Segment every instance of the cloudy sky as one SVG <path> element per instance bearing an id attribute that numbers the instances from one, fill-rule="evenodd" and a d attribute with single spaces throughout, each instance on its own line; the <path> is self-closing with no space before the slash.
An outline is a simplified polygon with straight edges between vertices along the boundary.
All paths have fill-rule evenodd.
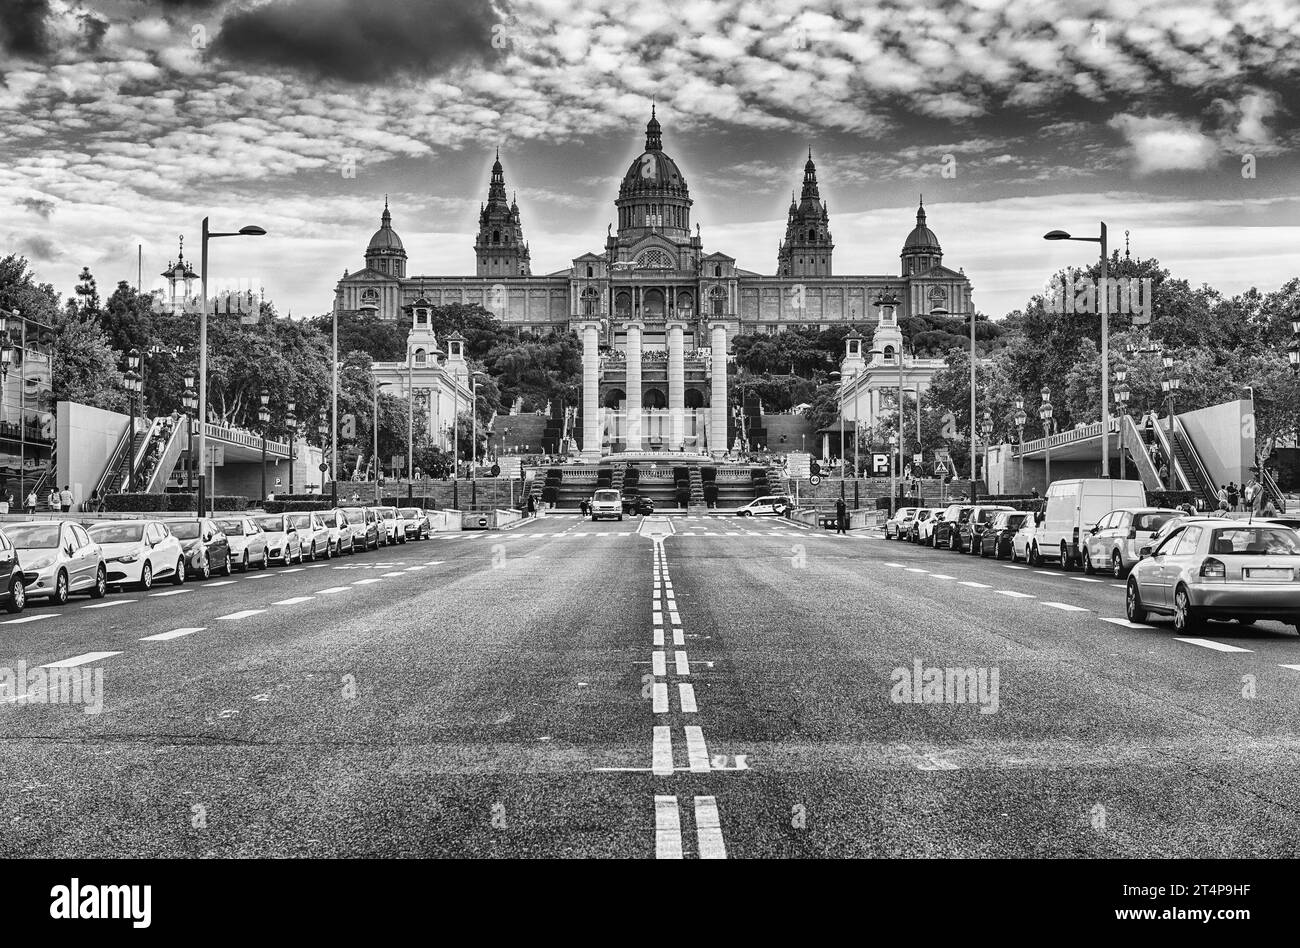
<path id="1" fill-rule="evenodd" d="M 107 0 L 0 0 L 0 251 L 27 254 L 41 278 L 68 294 L 82 265 L 90 265 L 103 288 L 136 276 L 136 245 L 143 244 L 145 284 L 156 282 L 183 233 L 196 256 L 201 217 L 221 231 L 259 223 L 270 235 L 214 243 L 212 275 L 262 286 L 281 311 L 307 316 L 328 310 L 336 278 L 358 267 L 387 195 L 414 274 L 473 274 L 472 238 L 495 147 L 500 146 L 508 187 L 517 191 L 535 274 L 560 269 L 581 252 L 601 250 L 620 176 L 641 149 L 651 100 L 664 127 L 664 146 L 687 176 L 706 250 L 733 254 L 743 268 L 772 274 L 790 194 L 811 146 L 830 208 L 838 273 L 894 273 L 921 192 L 948 265 L 967 271 L 980 309 L 996 318 L 1017 307 L 1057 269 L 1094 253 L 1085 245 L 1041 241 L 1048 228 L 1089 234 L 1103 218 L 1119 247 L 1130 229 L 1134 254 L 1157 257 L 1178 274 L 1234 293 L 1252 285 L 1271 290 L 1300 272 L 1300 5 L 1293 0 L 1163 3 L 991 0 L 910 4 L 860 0 L 736 0 L 659 3 L 612 0 Z"/>

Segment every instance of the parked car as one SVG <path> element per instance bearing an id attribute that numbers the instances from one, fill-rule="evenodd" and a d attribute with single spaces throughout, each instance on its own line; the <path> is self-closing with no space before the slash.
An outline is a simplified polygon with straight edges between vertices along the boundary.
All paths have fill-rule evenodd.
<path id="1" fill-rule="evenodd" d="M 619 521 L 623 520 L 623 508 L 620 490 L 609 488 L 597 489 L 592 495 L 591 504 L 591 518 L 593 522 L 600 519 L 615 519 Z"/>
<path id="2" fill-rule="evenodd" d="M 1083 564 L 1085 573 L 1090 575 L 1099 570 L 1107 570 L 1117 579 L 1123 578 L 1138 560 L 1141 547 L 1150 544 L 1162 526 L 1174 519 L 1184 517 L 1179 510 L 1164 508 L 1136 507 L 1113 510 L 1104 515 L 1088 532 L 1084 539 Z"/>
<path id="3" fill-rule="evenodd" d="M 107 593 L 107 570 L 99 545 L 91 539 L 82 524 L 65 520 L 46 520 L 8 525 L 5 530 L 22 564 L 25 599 L 47 598 L 59 605 L 66 603 L 71 593 L 87 592 L 92 598 L 102 598 Z"/>
<path id="4" fill-rule="evenodd" d="M 337 508 L 321 512 L 320 516 L 322 521 L 329 530 L 335 555 L 351 554 L 355 553 L 352 536 L 353 532 L 349 518 L 342 508 Z"/>
<path id="5" fill-rule="evenodd" d="M 957 543 L 956 549 L 960 552 L 969 552 L 975 555 L 979 554 L 981 536 L 997 514 L 1014 509 L 1006 505 L 975 505 L 964 522 L 960 522 L 955 532 Z"/>
<path id="6" fill-rule="evenodd" d="M 761 496 L 738 508 L 736 512 L 736 516 L 784 515 L 793 509 L 793 502 L 791 498 L 785 495 L 768 495 Z"/>
<path id="7" fill-rule="evenodd" d="M 26 604 L 26 590 L 23 573 L 19 560 L 18 552 L 12 541 L 4 531 L 0 529 L 0 596 L 3 596 L 5 610 L 10 613 L 22 613 Z"/>
<path id="8" fill-rule="evenodd" d="M 175 584 L 183 584 L 186 577 L 184 550 L 180 542 L 160 520 L 143 520 L 99 521 L 88 528 L 87 532 L 92 540 L 99 544 L 106 566 L 108 584 L 115 586 L 130 584 L 146 591 L 152 589 L 157 579 L 168 578 Z"/>
<path id="9" fill-rule="evenodd" d="M 380 543 L 379 520 L 374 508 L 364 507 L 347 507 L 342 509 L 348 521 L 354 553 L 358 547 L 364 552 L 369 549 L 377 549 Z"/>
<path id="10" fill-rule="evenodd" d="M 957 530 L 961 524 L 965 523 L 973 509 L 973 505 L 952 504 L 945 508 L 941 519 L 936 522 L 932 530 L 930 545 L 936 548 L 945 546 L 954 551 L 959 550 Z"/>
<path id="11" fill-rule="evenodd" d="M 1033 552 L 1036 535 L 1036 514 L 1027 514 L 1020 526 L 1012 536 L 1011 541 L 1011 559 L 1013 563 L 1021 561 L 1027 562 L 1033 565 L 1041 565 L 1033 560 Z"/>
<path id="12" fill-rule="evenodd" d="M 431 529 L 427 513 L 424 509 L 413 507 L 398 508 L 398 515 L 402 522 L 407 540 L 421 540 L 430 538 Z"/>
<path id="13" fill-rule="evenodd" d="M 328 559 L 332 556 L 333 544 L 329 529 L 316 512 L 289 512 L 287 515 L 291 520 L 297 531 L 303 556 L 313 561 L 319 556 Z"/>
<path id="14" fill-rule="evenodd" d="M 992 554 L 995 559 L 1001 559 L 1005 556 L 1014 558 L 1013 540 L 1026 520 L 1031 518 L 1027 512 L 1012 510 L 1001 510 L 995 514 L 988 526 L 980 534 L 977 548 L 979 556 L 984 557 Z"/>
<path id="15" fill-rule="evenodd" d="M 918 511 L 911 528 L 911 542 L 919 544 L 933 545 L 932 536 L 934 527 L 942 515 L 944 508 L 923 508 Z"/>
<path id="16" fill-rule="evenodd" d="M 406 542 L 406 535 L 403 523 L 398 516 L 396 507 L 385 506 L 371 508 L 375 511 L 381 542 L 388 545 L 393 545 Z"/>
<path id="17" fill-rule="evenodd" d="M 903 507 L 897 509 L 894 515 L 886 520 L 884 528 L 884 539 L 902 539 L 906 533 L 910 531 L 911 525 L 915 518 L 918 508 L 912 507 Z"/>
<path id="18" fill-rule="evenodd" d="M 269 560 L 288 566 L 295 561 L 299 563 L 303 562 L 303 552 L 302 541 L 292 516 L 287 513 L 263 515 L 255 518 L 258 525 L 266 534 Z"/>
<path id="19" fill-rule="evenodd" d="M 1285 525 L 1245 523 L 1217 518 L 1191 519 L 1168 534 L 1157 547 L 1144 546 L 1126 584 L 1126 615 L 1131 622 L 1144 622 L 1151 613 L 1172 615 L 1175 630 L 1181 634 L 1196 634 L 1207 619 L 1235 620 L 1242 623 L 1271 619 L 1290 624 L 1300 633 L 1300 534 Z"/>
<path id="20" fill-rule="evenodd" d="M 251 517 L 239 516 L 217 519 L 217 524 L 228 540 L 232 558 L 241 571 L 247 572 L 252 566 L 262 569 L 267 569 L 270 560 L 266 534 Z"/>
<path id="21" fill-rule="evenodd" d="M 622 500 L 624 514 L 630 515 L 647 516 L 655 513 L 655 505 L 653 499 L 643 496 L 637 495 L 635 496 L 624 496 Z"/>
<path id="22" fill-rule="evenodd" d="M 1030 561 L 1056 561 L 1066 570 L 1082 563 L 1084 535 L 1109 511 L 1124 508 L 1141 508 L 1146 506 L 1146 490 L 1140 481 L 1111 478 L 1088 478 L 1056 481 L 1048 487 L 1044 510 L 1039 517 Z"/>
<path id="23" fill-rule="evenodd" d="M 215 521 L 209 518 L 168 518 L 163 522 L 174 536 L 182 542 L 188 574 L 203 579 L 209 579 L 214 573 L 227 576 L 233 574 L 233 562 L 229 541 Z"/>

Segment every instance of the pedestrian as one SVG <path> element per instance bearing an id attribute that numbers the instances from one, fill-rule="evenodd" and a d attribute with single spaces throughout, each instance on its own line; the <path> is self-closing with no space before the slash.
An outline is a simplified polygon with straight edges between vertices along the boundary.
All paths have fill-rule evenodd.
<path id="1" fill-rule="evenodd" d="M 73 502 L 73 496 L 69 484 L 65 486 L 58 496 L 60 506 L 62 513 L 67 513 L 72 510 Z"/>
<path id="2" fill-rule="evenodd" d="M 1213 516 L 1221 518 L 1227 518 L 1229 515 L 1229 510 L 1228 501 L 1220 502 L 1219 508 Z"/>
<path id="3" fill-rule="evenodd" d="M 51 512 L 58 512 L 60 505 L 59 493 L 56 487 L 51 487 L 47 499 L 47 506 Z"/>
<path id="4" fill-rule="evenodd" d="M 1277 516 L 1277 510 L 1271 497 L 1266 497 L 1263 507 L 1261 511 L 1261 515 L 1266 517 Z"/>
<path id="5" fill-rule="evenodd" d="M 27 496 L 25 504 L 26 513 L 30 516 L 35 513 L 38 502 L 37 494 L 34 487 Z"/>
<path id="6" fill-rule="evenodd" d="M 1032 500 L 1038 500 L 1040 497 L 1039 492 L 1036 486 L 1031 487 L 1030 495 Z"/>
<path id="7" fill-rule="evenodd" d="M 836 510 L 837 534 L 846 534 L 847 507 L 843 496 L 836 501 Z"/>
<path id="8" fill-rule="evenodd" d="M 88 503 L 88 509 L 93 512 L 100 513 L 100 499 L 98 493 L 97 488 L 93 488 Z"/>
<path id="9" fill-rule="evenodd" d="M 1239 499 L 1240 497 L 1238 488 L 1235 482 L 1230 481 L 1227 487 L 1228 502 L 1231 511 L 1235 511 L 1239 510 Z"/>
<path id="10" fill-rule="evenodd" d="M 1228 494 L 1226 485 L 1221 484 L 1216 496 L 1217 505 L 1222 505 L 1228 503 Z"/>
<path id="11" fill-rule="evenodd" d="M 535 516 L 536 510 L 536 506 L 535 499 L 531 493 L 527 498 L 526 511 L 529 517 Z"/>

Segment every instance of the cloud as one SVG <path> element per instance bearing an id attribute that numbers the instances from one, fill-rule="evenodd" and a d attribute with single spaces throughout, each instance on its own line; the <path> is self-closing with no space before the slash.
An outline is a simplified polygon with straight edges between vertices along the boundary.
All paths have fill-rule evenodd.
<path id="1" fill-rule="evenodd" d="M 224 20 L 213 48 L 216 54 L 234 62 L 288 67 L 351 82 L 375 82 L 403 74 L 437 75 L 470 58 L 489 54 L 495 15 L 486 0 L 275 0 L 262 6 L 230 13 Z"/>
<path id="2" fill-rule="evenodd" d="M 48 0 L 9 0 L 0 19 L 0 49 L 18 56 L 44 56 L 49 50 L 49 37 L 46 21 L 50 12 Z"/>
<path id="3" fill-rule="evenodd" d="M 1219 149 L 1215 141 L 1202 132 L 1196 123 L 1171 116 L 1138 116 L 1123 114 L 1110 119 L 1109 125 L 1119 131 L 1127 142 L 1135 163 L 1135 172 L 1140 175 L 1180 171 L 1205 171 L 1214 165 L 1219 156 Z"/>
<path id="4" fill-rule="evenodd" d="M 37 235 L 22 238 L 17 243 L 19 251 L 31 259 L 42 261 L 53 261 L 63 256 L 62 252 L 50 238 Z"/>
<path id="5" fill-rule="evenodd" d="M 55 206 L 53 201 L 42 198 L 19 198 L 17 202 L 42 217 L 48 220 L 53 212 Z"/>

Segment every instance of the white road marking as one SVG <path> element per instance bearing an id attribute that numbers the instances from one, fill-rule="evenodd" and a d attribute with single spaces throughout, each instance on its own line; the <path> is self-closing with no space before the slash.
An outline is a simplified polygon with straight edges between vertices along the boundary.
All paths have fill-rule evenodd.
<path id="1" fill-rule="evenodd" d="M 694 713 L 698 711 L 693 685 L 684 683 L 679 683 L 679 695 L 682 711 L 685 713 Z"/>
<path id="2" fill-rule="evenodd" d="M 1283 664 L 1279 666 L 1291 670 L 1300 671 L 1300 665 L 1290 664 Z"/>
<path id="3" fill-rule="evenodd" d="M 664 631 L 662 625 L 658 625 L 654 627 L 653 636 L 653 644 L 657 646 L 664 646 Z"/>
<path id="4" fill-rule="evenodd" d="M 679 675 L 690 676 L 689 664 L 686 652 L 678 650 L 675 654 L 676 673 Z"/>
<path id="5" fill-rule="evenodd" d="M 207 627 L 187 627 L 176 629 L 166 632 L 141 638 L 140 641 L 166 641 L 202 631 Z"/>
<path id="6" fill-rule="evenodd" d="M 930 578 L 947 579 L 954 579 L 955 577 L 945 574 L 930 573 Z"/>
<path id="7" fill-rule="evenodd" d="M 53 616 L 49 614 L 43 614 L 39 615 L 34 615 L 24 616 L 17 619 L 6 620 L 0 623 L 5 625 L 12 624 L 23 624 L 50 618 Z"/>
<path id="8" fill-rule="evenodd" d="M 1113 618 L 1101 617 L 1104 622 L 1124 627 L 1138 629 L 1153 629 L 1157 627 L 1139 623 L 1134 623 L 1124 618 Z"/>
<path id="9" fill-rule="evenodd" d="M 666 657 L 664 651 L 658 650 L 652 653 L 652 664 L 653 676 L 661 677 L 666 675 Z"/>
<path id="10" fill-rule="evenodd" d="M 283 574 L 293 573 L 301 571 L 304 571 L 305 567 L 294 567 L 292 568 L 285 568 L 278 571 Z"/>
<path id="11" fill-rule="evenodd" d="M 1065 603 L 1058 602 L 1044 601 L 1042 605 L 1064 611 L 1091 611 L 1083 607 Z"/>
<path id="12" fill-rule="evenodd" d="M 971 581 L 962 581 L 958 584 L 973 588 L 987 589 L 992 587 L 989 585 Z"/>
<path id="13" fill-rule="evenodd" d="M 1114 588 L 1126 589 L 1126 584 L 1122 583 L 1110 583 L 1111 587 Z"/>
<path id="14" fill-rule="evenodd" d="M 652 687 L 652 707 L 653 713 L 660 714 L 668 712 L 668 699 L 667 684 L 662 682 L 655 682 Z"/>
<path id="15" fill-rule="evenodd" d="M 1103 580 L 1087 577 L 1072 576 L 1070 578 L 1076 581 L 1092 583 L 1099 583 L 1103 582 Z"/>
<path id="16" fill-rule="evenodd" d="M 63 660 L 39 666 L 41 668 L 68 668 L 121 654 L 121 651 L 97 651 L 76 656 Z"/>
<path id="17" fill-rule="evenodd" d="M 228 579 L 226 580 L 214 581 L 210 581 L 204 584 L 202 588 L 214 588 L 237 583 L 237 581 Z M 261 574 L 264 576 L 268 574 Z M 255 576 L 254 578 L 260 578 Z"/>
<path id="18" fill-rule="evenodd" d="M 246 618 L 267 611 L 263 609 L 250 609 L 239 611 L 234 613 L 219 617 L 219 620 L 236 620 Z"/>
<path id="19" fill-rule="evenodd" d="M 389 578 L 396 577 L 401 577 L 405 574 L 399 570 L 395 572 L 388 572 L 381 574 L 381 577 L 385 577 Z"/>
<path id="20" fill-rule="evenodd" d="M 127 603 L 133 603 L 139 601 L 134 599 L 115 599 L 109 601 L 83 606 L 82 609 L 100 609 Z"/>
<path id="21" fill-rule="evenodd" d="M 1252 650 L 1226 644 L 1203 638 L 1185 637 L 1175 637 L 1175 640 L 1222 652 L 1237 653 L 1250 653 Z"/>
<path id="22" fill-rule="evenodd" d="M 695 798 L 695 814 L 696 828 L 699 841 L 699 859 L 726 859 L 726 853 L 715 796 L 701 796 Z"/>
<path id="23" fill-rule="evenodd" d="M 1021 592 L 1009 590 L 997 590 L 997 594 L 998 594 L 1014 598 L 1036 598 L 1036 596 Z"/>
<path id="24" fill-rule="evenodd" d="M 247 578 L 253 580 L 260 580 L 274 578 L 274 574 L 262 572 Z M 207 585 L 222 585 L 222 583 L 211 583 Z"/>
<path id="25" fill-rule="evenodd" d="M 655 847 L 656 859 L 683 859 L 680 818 L 676 796 L 655 795 L 656 841 Z"/>
<path id="26" fill-rule="evenodd" d="M 186 589 L 175 589 L 167 591 L 152 593 L 149 595 L 152 597 L 168 597 L 192 592 L 194 590 Z"/>
<path id="27" fill-rule="evenodd" d="M 930 571 L 918 568 L 911 567 L 907 567 L 905 571 L 911 572 L 925 574 Z"/>
<path id="28" fill-rule="evenodd" d="M 372 577 L 353 582 L 351 585 L 360 585 L 377 583 L 383 580 L 380 578 Z"/>
<path id="29" fill-rule="evenodd" d="M 1028 570 L 1030 567 L 1014 565 L 1007 564 L 1003 564 L 1003 568 L 1015 570 Z"/>
<path id="30" fill-rule="evenodd" d="M 671 776 L 674 770 L 671 740 L 671 728 L 667 726 L 655 726 L 653 730 L 652 771 L 656 776 Z"/>
<path id="31" fill-rule="evenodd" d="M 275 602 L 272 605 L 279 605 L 283 606 L 299 604 L 300 603 L 310 601 L 316 597 L 313 596 L 301 596 L 297 597 L 292 597 L 288 599 Z"/>
<path id="32" fill-rule="evenodd" d="M 685 731 L 687 740 L 689 765 L 692 772 L 709 772 L 711 768 L 706 746 L 701 727 L 697 726 L 686 726 Z"/>
<path id="33" fill-rule="evenodd" d="M 673 628 L 673 645 L 685 645 L 682 627 L 678 626 Z"/>
<path id="34" fill-rule="evenodd" d="M 346 586 L 338 586 L 334 587 L 330 587 L 316 591 L 319 594 L 332 594 L 346 591 L 350 588 Z"/>

